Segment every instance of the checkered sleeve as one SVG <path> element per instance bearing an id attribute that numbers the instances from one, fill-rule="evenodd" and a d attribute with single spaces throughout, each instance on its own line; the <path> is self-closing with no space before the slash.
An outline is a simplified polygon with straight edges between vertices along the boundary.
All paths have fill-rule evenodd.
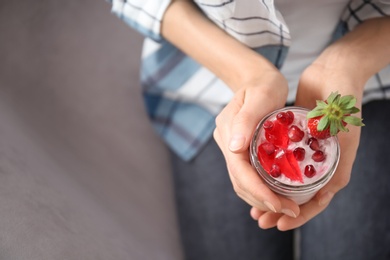
<path id="1" fill-rule="evenodd" d="M 111 11 L 127 24 L 145 36 L 159 42 L 162 40 L 161 29 L 161 22 L 164 14 L 171 1 L 172 0 L 108 0 L 112 5 Z"/>
<path id="2" fill-rule="evenodd" d="M 383 17 L 390 17 L 390 0 L 351 0 L 341 18 L 341 20 L 335 31 L 333 40 L 337 40 L 347 33 L 353 30 L 358 25 L 364 21 L 372 18 Z M 366 103 L 372 100 L 385 99 L 390 99 L 390 66 L 387 66 L 367 81 L 364 92 L 363 103 Z"/>
<path id="3" fill-rule="evenodd" d="M 345 24 L 347 31 L 351 31 L 356 26 L 364 21 L 368 19 L 379 17 L 390 17 L 390 0 L 351 0 L 348 5 L 345 12 L 342 17 L 342 20 Z"/>

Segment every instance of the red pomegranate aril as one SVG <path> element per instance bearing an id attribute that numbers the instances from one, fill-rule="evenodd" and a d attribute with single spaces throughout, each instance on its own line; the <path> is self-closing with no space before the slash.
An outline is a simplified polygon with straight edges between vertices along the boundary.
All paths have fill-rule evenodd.
<path id="1" fill-rule="evenodd" d="M 320 150 L 320 146 L 318 140 L 316 138 L 310 137 L 312 138 L 309 138 L 307 143 L 312 150 L 316 151 Z"/>
<path id="2" fill-rule="evenodd" d="M 295 117 L 293 112 L 291 111 L 287 111 L 286 114 L 288 121 L 287 119 L 288 125 L 292 124 L 292 121 L 293 123 Z"/>
<path id="3" fill-rule="evenodd" d="M 294 156 L 295 157 L 297 161 L 303 161 L 305 157 L 305 149 L 301 147 L 296 147 L 298 148 L 295 148 L 293 152 Z"/>
<path id="4" fill-rule="evenodd" d="M 269 155 L 271 155 L 275 152 L 276 148 L 272 143 L 266 142 L 264 143 L 263 143 L 260 145 L 263 150 Z"/>
<path id="5" fill-rule="evenodd" d="M 296 125 L 292 125 L 289 129 L 288 134 L 289 139 L 294 142 L 298 142 L 302 140 L 304 136 L 304 132 L 297 126 Z"/>
<path id="6" fill-rule="evenodd" d="M 326 156 L 325 155 L 322 151 L 315 151 L 313 155 L 312 154 L 312 159 L 316 162 L 320 162 L 324 161 Z"/>
<path id="7" fill-rule="evenodd" d="M 266 131 L 269 130 L 271 130 L 272 129 L 274 125 L 273 122 L 268 120 L 269 121 L 264 122 L 263 127 Z"/>
<path id="8" fill-rule="evenodd" d="M 279 166 L 275 164 L 274 163 L 271 167 L 271 168 L 269 173 L 272 177 L 277 178 L 281 175 L 281 171 Z"/>
<path id="9" fill-rule="evenodd" d="M 288 125 L 289 120 L 287 114 L 284 112 L 279 112 L 276 116 L 276 118 L 280 123 L 284 125 Z"/>
<path id="10" fill-rule="evenodd" d="M 304 173 L 306 177 L 311 178 L 316 174 L 316 171 L 314 166 L 312 165 L 306 165 L 305 168 Z"/>

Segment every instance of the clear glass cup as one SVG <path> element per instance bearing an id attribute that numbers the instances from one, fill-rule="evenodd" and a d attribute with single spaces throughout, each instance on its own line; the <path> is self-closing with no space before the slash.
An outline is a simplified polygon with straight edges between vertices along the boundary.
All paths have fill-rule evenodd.
<path id="1" fill-rule="evenodd" d="M 320 146 L 326 157 L 323 162 L 316 162 L 311 159 L 313 155 L 316 151 L 311 149 L 308 143 L 311 137 L 306 128 L 307 122 L 306 115 L 309 110 L 304 108 L 291 106 L 277 110 L 269 114 L 262 119 L 257 126 L 250 144 L 250 162 L 271 190 L 288 198 L 300 205 L 309 201 L 321 188 L 327 184 L 332 177 L 337 167 L 340 157 L 340 148 L 338 140 L 336 136 L 323 140 L 318 140 Z M 304 161 L 297 161 L 302 175 L 302 181 L 293 181 L 282 174 L 276 178 L 270 175 L 263 166 L 261 161 L 258 156 L 258 150 L 260 145 L 269 140 L 265 135 L 264 123 L 268 121 L 274 122 L 278 113 L 290 111 L 294 113 L 294 121 L 288 127 L 295 125 L 299 126 L 304 133 L 304 136 L 300 142 L 288 141 L 288 146 L 283 148 L 276 146 L 277 150 L 277 156 L 289 153 L 293 150 L 298 147 L 304 148 L 306 153 Z M 305 165 L 313 165 L 319 169 L 315 177 L 305 177 Z"/>

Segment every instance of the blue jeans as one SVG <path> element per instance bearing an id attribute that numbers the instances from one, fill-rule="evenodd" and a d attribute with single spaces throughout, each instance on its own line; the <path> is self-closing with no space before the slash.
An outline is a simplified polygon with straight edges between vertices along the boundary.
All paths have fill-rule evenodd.
<path id="1" fill-rule="evenodd" d="M 293 259 L 294 250 L 299 251 L 300 259 L 353 260 L 390 259 L 390 178 L 390 139 L 388 135 L 390 131 L 390 101 L 376 101 L 363 106 L 363 117 L 366 125 L 362 130 L 361 140 L 350 184 L 336 195 L 327 209 L 299 229 L 300 237 L 299 241 L 295 241 L 294 231 L 281 232 L 275 229 L 261 230 L 249 214 L 250 207 L 238 197 L 233 190 L 226 168 L 224 158 L 215 142 L 212 139 L 198 156 L 190 162 L 184 162 L 172 153 L 173 170 L 179 223 L 186 260 L 273 259 Z"/>

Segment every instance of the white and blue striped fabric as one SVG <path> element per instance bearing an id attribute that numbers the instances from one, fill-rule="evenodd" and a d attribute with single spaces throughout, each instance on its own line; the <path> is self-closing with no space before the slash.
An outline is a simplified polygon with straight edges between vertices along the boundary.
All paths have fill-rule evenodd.
<path id="1" fill-rule="evenodd" d="M 202 66 L 162 38 L 160 31 L 161 23 L 165 11 L 171 0 L 111 0 L 113 12 L 126 23 L 141 33 L 146 37 L 142 54 L 141 81 L 146 107 L 151 120 L 154 127 L 172 150 L 185 160 L 193 158 L 206 142 L 212 137 L 212 133 L 215 127 L 215 117 L 230 100 L 234 94 L 225 84 L 206 68 Z M 282 16 L 275 7 L 274 0 L 196 0 L 194 2 L 204 13 L 211 20 L 230 35 L 270 60 L 276 67 L 280 68 L 287 54 L 291 41 L 289 30 Z M 365 19 L 390 15 L 390 0 L 375 1 L 361 0 L 354 0 L 349 3 L 335 32 L 334 39 L 340 37 L 351 30 Z M 390 98 L 390 65 L 370 80 L 366 87 L 366 93 L 364 102 L 374 99 Z"/>

